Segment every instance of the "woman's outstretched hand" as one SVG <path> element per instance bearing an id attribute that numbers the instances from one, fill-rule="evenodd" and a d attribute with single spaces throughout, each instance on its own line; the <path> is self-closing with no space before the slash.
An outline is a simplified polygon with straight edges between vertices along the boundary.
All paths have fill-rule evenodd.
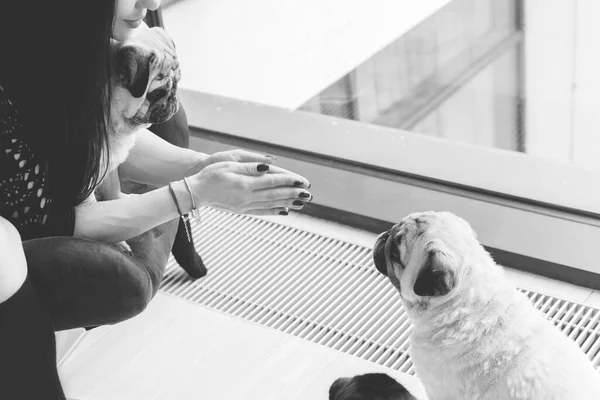
<path id="1" fill-rule="evenodd" d="M 306 190 L 310 185 L 307 179 L 282 168 L 271 165 L 264 159 L 261 161 L 218 161 L 208 165 L 200 172 L 189 178 L 195 198 L 203 206 L 209 206 L 232 212 L 259 215 L 286 215 L 289 209 L 301 209 L 305 203 L 312 200 L 312 195 Z M 266 157 L 257 154 L 241 151 L 238 155 L 242 160 L 255 159 L 255 157 Z M 222 157 L 226 159 L 231 156 L 231 152 L 222 152 L 210 156 L 215 158 Z"/>
<path id="2" fill-rule="evenodd" d="M 207 166 L 214 163 L 221 162 L 231 161 L 238 162 L 255 162 L 259 163 L 270 164 L 274 161 L 274 157 L 257 153 L 247 151 L 239 149 L 234 149 L 236 150 L 231 150 L 214 153 L 208 156 L 205 162 L 206 167 Z"/>
<path id="3" fill-rule="evenodd" d="M 208 166 L 218 162 L 252 162 L 261 163 L 269 165 L 274 162 L 274 157 L 257 153 L 247 151 L 239 149 L 229 150 L 208 155 L 201 153 L 197 153 L 198 155 L 202 154 L 199 162 L 191 167 L 190 168 L 187 174 L 188 176 L 196 174 Z"/>

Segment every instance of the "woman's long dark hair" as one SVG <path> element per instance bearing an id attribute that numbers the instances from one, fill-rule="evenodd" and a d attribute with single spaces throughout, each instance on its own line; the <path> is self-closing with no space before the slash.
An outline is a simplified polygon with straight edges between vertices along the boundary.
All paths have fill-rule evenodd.
<path id="1" fill-rule="evenodd" d="M 42 0 L 33 1 L 11 0 L 0 6 L 0 82 L 14 102 L 22 117 L 30 146 L 48 162 L 49 185 L 54 203 L 63 207 L 71 207 L 79 203 L 88 196 L 106 172 L 101 170 L 100 161 L 103 152 L 107 152 L 107 118 L 110 102 L 110 41 L 115 8 L 115 0 Z"/>

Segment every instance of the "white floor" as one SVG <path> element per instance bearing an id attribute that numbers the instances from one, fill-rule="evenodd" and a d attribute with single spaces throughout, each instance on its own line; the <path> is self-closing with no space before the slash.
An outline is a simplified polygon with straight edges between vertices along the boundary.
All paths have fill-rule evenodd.
<path id="1" fill-rule="evenodd" d="M 422 386 L 416 378 L 299 338 L 212 310 L 160 292 L 146 310 L 138 316 L 115 326 L 100 327 L 85 334 L 79 344 L 59 366 L 59 373 L 67 396 L 81 400 L 171 399 L 176 400 L 202 399 L 221 400 L 241 399 L 252 400 L 312 400 L 327 399 L 330 385 L 338 378 L 373 372 L 384 372 L 394 377 L 421 400 L 425 398 Z"/>

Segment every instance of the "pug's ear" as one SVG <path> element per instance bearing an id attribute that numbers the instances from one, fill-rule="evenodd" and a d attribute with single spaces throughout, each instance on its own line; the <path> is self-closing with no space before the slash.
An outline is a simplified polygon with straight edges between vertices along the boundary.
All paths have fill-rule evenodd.
<path id="1" fill-rule="evenodd" d="M 116 66 L 116 72 L 122 86 L 128 90 L 134 98 L 142 98 L 146 92 L 149 82 L 152 64 L 157 56 L 152 52 L 147 52 L 137 47 L 127 46 L 119 49 L 117 53 Z"/>
<path id="2" fill-rule="evenodd" d="M 419 296 L 442 296 L 448 294 L 455 285 L 455 274 L 454 270 L 451 266 L 452 260 L 447 254 L 438 249 L 431 249 L 428 252 L 425 264 L 419 273 L 414 285 L 414 293 Z"/>

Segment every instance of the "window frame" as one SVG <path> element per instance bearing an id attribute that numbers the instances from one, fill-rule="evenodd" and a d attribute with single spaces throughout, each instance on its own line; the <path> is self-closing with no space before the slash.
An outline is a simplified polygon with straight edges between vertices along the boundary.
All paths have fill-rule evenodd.
<path id="1" fill-rule="evenodd" d="M 593 288 L 600 286 L 600 267 L 588 253 L 600 239 L 600 202 L 594 203 L 600 196 L 600 188 L 589 184 L 598 178 L 599 172 L 509 151 L 460 144 L 403 131 L 294 110 L 284 109 L 182 89 L 180 94 L 188 116 L 192 133 L 190 147 L 196 150 L 209 153 L 236 148 L 267 152 L 278 156 L 278 164 L 309 177 L 314 186 L 310 189 L 316 197 L 313 203 L 306 206 L 303 212 L 376 232 L 386 229 L 409 212 L 422 211 L 425 204 L 430 209 L 453 211 L 467 219 L 479 233 L 479 239 L 497 261 L 509 266 Z M 396 204 L 379 203 L 382 192 L 399 200 Z M 154 25 L 162 25 L 160 8 Z M 342 145 L 349 142 L 360 144 L 350 148 Z"/>
<path id="2" fill-rule="evenodd" d="M 323 217 L 324 209 L 330 219 L 380 229 L 398 221 L 410 212 L 430 210 L 446 210 L 454 212 L 469 221 L 478 233 L 481 243 L 500 254 L 518 256 L 505 258 L 528 270 L 528 263 L 549 275 L 585 285 L 599 285 L 600 265 L 589 254 L 595 243 L 600 243 L 600 221 L 598 209 L 590 199 L 597 199 L 600 189 L 589 186 L 589 179 L 600 177 L 597 172 L 513 152 L 460 144 L 412 133 L 306 112 L 279 108 L 182 89 L 181 97 L 192 131 L 190 148 L 207 153 L 236 148 L 265 152 L 278 156 L 277 164 L 301 174 L 311 180 L 314 203 L 304 211 Z"/>
<path id="3" fill-rule="evenodd" d="M 578 215 L 600 217 L 600 185 L 594 186 L 589 182 L 600 181 L 600 172 L 556 161 L 530 156 L 522 153 L 455 142 L 405 131 L 301 111 L 284 109 L 185 89 L 180 89 L 180 95 L 186 110 L 194 110 L 188 117 L 190 126 L 253 141 L 295 150 L 301 153 L 312 154 L 369 169 L 390 172 L 435 183 L 440 183 L 471 191 L 568 212 Z M 344 142 L 361 145 L 342 146 Z M 445 160 L 441 166 L 436 160 Z"/>

